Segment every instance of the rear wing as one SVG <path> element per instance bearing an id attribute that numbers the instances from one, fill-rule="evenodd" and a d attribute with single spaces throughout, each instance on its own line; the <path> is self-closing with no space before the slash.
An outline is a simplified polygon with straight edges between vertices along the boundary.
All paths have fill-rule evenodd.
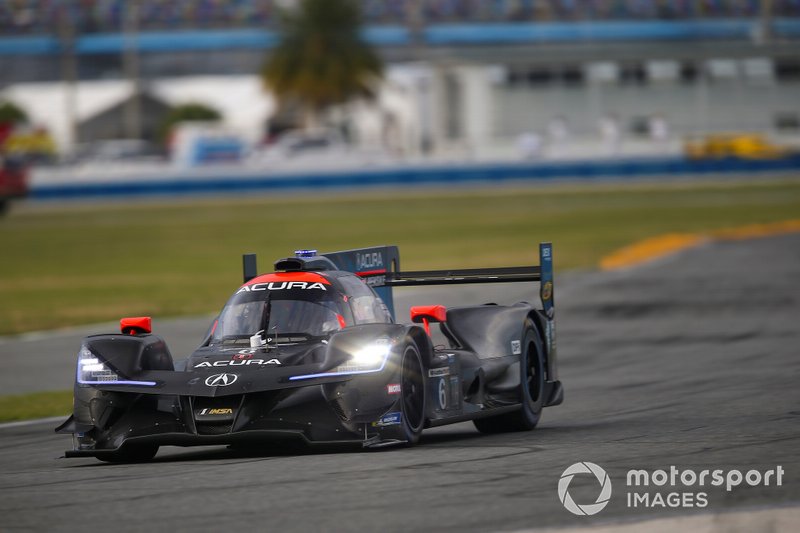
<path id="1" fill-rule="evenodd" d="M 554 315 L 554 303 L 552 249 L 552 243 L 539 243 L 539 266 L 533 266 L 417 271 L 401 271 L 398 246 L 382 246 L 319 254 L 313 251 L 306 255 L 309 270 L 317 269 L 326 270 L 325 263 L 331 262 L 337 269 L 352 272 L 359 276 L 376 291 L 394 317 L 393 287 L 487 283 L 540 282 L 540 296 L 544 312 L 548 318 L 552 319 Z M 245 282 L 257 275 L 256 259 L 254 253 L 243 256 L 243 266 Z"/>
<path id="2" fill-rule="evenodd" d="M 523 282 L 540 282 L 540 296 L 545 313 L 549 317 L 553 317 L 554 311 L 552 248 L 552 243 L 539 243 L 540 266 L 505 267 L 472 269 L 455 269 L 445 270 L 389 272 L 386 277 L 385 285 L 389 287 L 397 287 L 462 284 Z"/>

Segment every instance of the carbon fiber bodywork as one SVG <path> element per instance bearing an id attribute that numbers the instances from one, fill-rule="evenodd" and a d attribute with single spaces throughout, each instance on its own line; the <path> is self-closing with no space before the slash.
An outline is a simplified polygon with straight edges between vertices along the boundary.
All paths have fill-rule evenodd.
<path id="1" fill-rule="evenodd" d="M 292 439 L 307 443 L 358 443 L 370 448 L 415 440 L 421 428 L 512 413 L 523 409 L 526 396 L 520 393 L 529 359 L 535 356 L 542 364 L 541 384 L 537 390 L 539 407 L 561 403 L 563 392 L 557 375 L 552 317 L 524 302 L 511 306 L 483 305 L 448 309 L 440 327 L 450 346 L 435 349 L 426 330 L 416 325 L 381 323 L 351 325 L 323 336 L 275 336 L 271 343 L 251 348 L 206 340 L 190 357 L 175 364 L 165 342 L 155 334 L 99 335 L 84 339 L 76 372 L 74 413 L 57 431 L 74 435 L 74 445 L 66 457 L 92 456 L 109 459 L 142 446 L 236 444 Z M 360 350 L 378 347 L 382 358 L 366 371 L 350 364 Z M 315 271 L 348 301 L 341 278 L 357 276 L 346 271 Z M 81 372 L 90 368 L 101 369 L 96 374 Z M 417 429 L 410 429 L 410 420 L 418 420 Z M 409 380 L 409 372 L 420 379 Z M 89 374 L 102 377 L 86 379 Z"/>

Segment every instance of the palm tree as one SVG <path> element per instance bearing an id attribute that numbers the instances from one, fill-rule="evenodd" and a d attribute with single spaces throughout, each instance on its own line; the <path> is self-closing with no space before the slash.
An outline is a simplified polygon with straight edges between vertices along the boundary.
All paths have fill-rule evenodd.
<path id="1" fill-rule="evenodd" d="M 280 28 L 280 41 L 263 67 L 262 76 L 266 86 L 277 97 L 279 104 L 285 106 L 298 105 L 305 111 L 305 127 L 314 127 L 321 112 L 330 106 L 343 103 L 357 97 L 373 97 L 375 82 L 382 76 L 382 63 L 370 46 L 362 40 L 360 35 L 361 19 L 358 4 L 353 0 L 298 0 L 295 9 L 283 11 Z"/>

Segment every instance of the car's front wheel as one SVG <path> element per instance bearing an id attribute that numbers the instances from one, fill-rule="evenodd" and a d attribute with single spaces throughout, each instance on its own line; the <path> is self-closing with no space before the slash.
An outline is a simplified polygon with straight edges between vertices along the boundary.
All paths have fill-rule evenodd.
<path id="1" fill-rule="evenodd" d="M 410 342 L 405 346 L 401 362 L 401 403 L 402 413 L 401 422 L 402 438 L 410 445 L 416 444 L 422 432 L 425 419 L 425 404 L 426 400 L 422 360 L 418 349 L 414 343 Z"/>

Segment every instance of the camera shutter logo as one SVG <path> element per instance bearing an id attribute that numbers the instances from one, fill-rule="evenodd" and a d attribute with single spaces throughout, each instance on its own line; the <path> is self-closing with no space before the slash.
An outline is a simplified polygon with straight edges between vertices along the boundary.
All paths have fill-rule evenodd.
<path id="1" fill-rule="evenodd" d="M 567 510 L 576 515 L 580 515 L 584 516 L 597 514 L 606 507 L 610 499 L 612 491 L 611 481 L 604 469 L 594 463 L 588 462 L 580 462 L 570 466 L 563 472 L 558 485 L 558 494 L 561 502 Z M 593 474 L 596 478 L 602 488 L 594 504 L 577 505 L 568 492 L 569 485 L 576 474 Z"/>

